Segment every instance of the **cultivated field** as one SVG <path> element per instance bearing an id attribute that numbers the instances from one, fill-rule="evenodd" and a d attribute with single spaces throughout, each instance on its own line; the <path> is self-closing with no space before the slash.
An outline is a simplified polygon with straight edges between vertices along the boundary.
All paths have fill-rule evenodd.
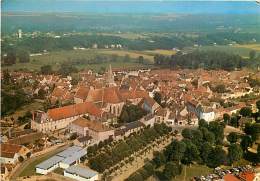
<path id="1" fill-rule="evenodd" d="M 169 56 L 176 54 L 176 51 L 172 50 L 168 50 L 158 49 L 157 50 L 153 50 L 145 51 L 145 53 L 148 53 L 152 55 L 159 54 Z"/>
<path id="2" fill-rule="evenodd" d="M 245 45 L 235 45 L 231 46 L 227 45 L 208 46 L 204 46 L 197 48 L 191 48 L 194 49 L 205 50 L 205 51 L 209 50 L 222 51 L 229 53 L 237 54 L 243 57 L 248 57 L 251 50 L 255 50 L 259 55 L 260 53 L 260 44 L 249 44 Z"/>
<path id="3" fill-rule="evenodd" d="M 256 51 L 260 51 L 260 44 L 246 44 L 244 45 L 235 45 L 235 47 L 244 48 L 246 48 L 251 49 Z"/>
<path id="4" fill-rule="evenodd" d="M 91 49 L 91 50 L 85 49 L 87 50 L 73 50 L 53 52 L 47 54 L 36 56 L 30 57 L 30 63 L 16 63 L 16 65 L 1 67 L 5 69 L 16 70 L 22 69 L 35 70 L 40 70 L 41 66 L 46 65 L 51 65 L 53 70 L 58 70 L 61 64 L 65 62 L 72 62 L 78 69 L 82 69 L 86 68 L 95 70 L 99 70 L 102 67 L 107 67 L 110 63 L 113 68 L 118 68 L 141 67 L 146 67 L 146 65 L 140 64 L 136 62 L 136 61 L 139 56 L 143 56 L 145 60 L 150 64 L 153 60 L 153 56 L 140 53 L 130 52 L 132 51 L 116 50 L 95 50 Z M 114 55 L 118 56 L 118 61 L 108 61 L 104 63 L 94 63 L 93 61 L 99 57 L 103 57 L 103 58 L 108 60 L 112 60 Z M 123 61 L 124 57 L 128 54 L 131 60 L 127 62 Z"/>

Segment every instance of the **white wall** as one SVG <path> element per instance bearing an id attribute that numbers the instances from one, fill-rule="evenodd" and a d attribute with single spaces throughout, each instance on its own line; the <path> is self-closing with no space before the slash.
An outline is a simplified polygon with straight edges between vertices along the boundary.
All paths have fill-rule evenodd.
<path id="1" fill-rule="evenodd" d="M 74 179 L 80 181 L 94 181 L 98 180 L 98 174 L 93 177 L 88 179 L 81 177 L 80 176 L 68 173 L 65 171 L 64 172 L 64 176 Z"/>
<path id="2" fill-rule="evenodd" d="M 56 164 L 50 168 L 46 170 L 45 169 L 37 168 L 36 166 L 36 173 L 42 174 L 45 175 L 50 172 L 54 170 L 59 167 L 59 163 Z"/>

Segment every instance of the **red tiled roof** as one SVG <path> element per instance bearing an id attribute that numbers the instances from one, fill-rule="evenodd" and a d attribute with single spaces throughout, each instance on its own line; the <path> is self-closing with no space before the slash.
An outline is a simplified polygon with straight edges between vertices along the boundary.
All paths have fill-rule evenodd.
<path id="1" fill-rule="evenodd" d="M 118 90 L 118 87 L 108 87 L 110 88 L 106 88 L 100 89 L 90 90 L 88 95 L 87 98 L 88 101 L 98 102 L 109 103 L 118 103 L 123 102 L 120 94 Z"/>
<path id="2" fill-rule="evenodd" d="M 77 126 L 83 127 L 87 127 L 92 130 L 99 132 L 102 132 L 111 130 L 111 129 L 103 125 L 101 122 L 97 121 L 92 121 L 81 117 L 72 122 L 72 124 L 79 125 Z"/>
<path id="3" fill-rule="evenodd" d="M 251 172 L 242 172 L 242 174 L 241 172 L 239 176 L 242 180 L 247 181 L 253 181 L 255 177 L 255 173 Z"/>
<path id="4" fill-rule="evenodd" d="M 65 91 L 64 90 L 57 87 L 53 90 L 52 95 L 54 97 L 55 97 L 59 98 L 63 96 Z"/>
<path id="5" fill-rule="evenodd" d="M 90 102 L 84 102 L 82 103 L 77 104 L 61 107 L 59 108 L 49 109 L 47 113 L 51 119 L 56 120 L 58 120 L 75 116 L 89 113 L 87 114 L 93 115 L 97 117 L 100 117 L 102 113 L 103 112 L 92 103 Z"/>
<path id="6" fill-rule="evenodd" d="M 238 178 L 231 174 L 227 174 L 223 177 L 224 179 L 224 181 L 240 181 Z"/>
<path id="7" fill-rule="evenodd" d="M 17 153 L 21 150 L 22 146 L 21 145 L 13 144 L 5 144 L 3 143 L 0 145 L 1 149 L 1 157 L 12 158 L 14 157 L 15 153 Z"/>
<path id="8" fill-rule="evenodd" d="M 89 88 L 85 87 L 80 87 L 77 91 L 75 95 L 76 98 L 79 98 L 85 100 L 87 97 L 89 92 Z"/>

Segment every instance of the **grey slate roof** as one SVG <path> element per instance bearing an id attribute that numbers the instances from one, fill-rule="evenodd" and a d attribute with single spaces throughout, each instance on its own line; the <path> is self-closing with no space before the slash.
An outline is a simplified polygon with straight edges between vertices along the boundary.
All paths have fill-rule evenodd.
<path id="1" fill-rule="evenodd" d="M 36 164 L 36 168 L 39 168 L 47 170 L 48 169 L 60 162 L 60 161 L 64 159 L 64 158 L 56 155 L 44 161 L 37 165 Z"/>
<path id="2" fill-rule="evenodd" d="M 75 152 L 77 152 L 81 150 L 82 150 L 82 148 L 78 146 L 73 146 L 71 147 L 70 147 L 63 151 L 57 154 L 59 156 L 66 158 L 75 154 Z"/>
<path id="3" fill-rule="evenodd" d="M 64 163 L 69 165 L 80 159 L 82 157 L 86 155 L 87 154 L 86 150 L 83 149 L 79 151 L 72 155 L 73 156 L 68 157 L 62 161 Z"/>

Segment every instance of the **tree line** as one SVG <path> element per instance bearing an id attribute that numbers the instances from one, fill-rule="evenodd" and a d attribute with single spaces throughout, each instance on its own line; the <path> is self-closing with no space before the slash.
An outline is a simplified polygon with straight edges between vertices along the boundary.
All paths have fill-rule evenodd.
<path id="1" fill-rule="evenodd" d="M 195 69 L 199 68 L 210 69 L 216 69 L 233 70 L 237 68 L 239 69 L 243 67 L 248 66 L 255 64 L 260 63 L 260 57 L 255 57 L 252 59 L 247 59 L 240 57 L 242 56 L 227 53 L 219 51 L 192 51 L 194 52 L 187 53 L 183 53 L 179 52 L 174 55 L 170 56 L 156 55 L 154 57 L 154 64 L 157 66 L 165 66 L 173 68 L 182 68 Z"/>
<path id="2" fill-rule="evenodd" d="M 164 124 L 155 124 L 154 127 L 147 127 L 137 133 L 133 133 L 128 137 L 123 140 L 120 140 L 116 142 L 112 142 L 107 146 L 103 149 L 97 151 L 97 149 L 93 149 L 93 147 L 97 147 L 98 146 L 93 146 L 88 148 L 88 155 L 89 159 L 88 163 L 90 167 L 91 168 L 98 171 L 99 172 L 103 172 L 107 169 L 111 168 L 126 158 L 129 157 L 126 161 L 127 163 L 131 162 L 132 159 L 133 162 L 133 156 L 130 156 L 140 150 L 150 143 L 151 143 L 156 139 L 167 134 L 172 130 Z"/>

